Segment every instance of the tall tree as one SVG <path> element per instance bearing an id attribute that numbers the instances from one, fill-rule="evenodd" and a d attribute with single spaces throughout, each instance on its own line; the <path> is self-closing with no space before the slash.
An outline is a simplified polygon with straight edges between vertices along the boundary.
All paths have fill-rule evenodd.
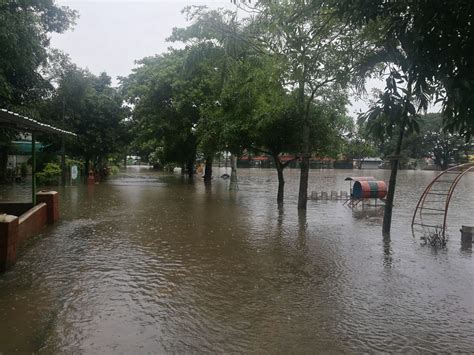
<path id="1" fill-rule="evenodd" d="M 389 48 L 377 53 L 377 58 L 386 58 L 382 62 L 387 63 L 387 69 L 389 72 L 386 81 L 386 87 L 384 91 L 366 114 L 361 115 L 361 120 L 366 121 L 368 130 L 376 137 L 382 140 L 396 137 L 396 142 L 393 155 L 389 157 L 391 161 L 391 170 L 383 222 L 383 234 L 387 235 L 390 233 L 397 175 L 400 163 L 402 145 L 407 132 L 419 131 L 419 127 L 418 120 L 419 116 L 418 111 L 426 111 L 429 100 L 429 92 L 425 91 L 426 88 L 417 86 L 414 83 L 412 68 L 401 51 L 395 47 Z"/>
<path id="2" fill-rule="evenodd" d="M 250 49 L 255 50 L 247 37 L 246 21 L 238 20 L 236 12 L 221 10 L 209 10 L 204 6 L 190 6 L 184 10 L 192 24 L 185 28 L 175 28 L 169 40 L 184 42 L 192 54 L 187 62 L 190 68 L 203 62 L 210 61 L 219 76 L 214 97 L 217 101 L 200 107 L 205 118 L 199 126 L 199 141 L 206 158 L 206 167 L 205 182 L 209 181 L 212 161 L 211 157 L 218 151 L 226 150 L 231 152 L 231 176 L 229 189 L 238 189 L 237 180 L 237 157 L 242 151 L 242 144 L 235 145 L 230 142 L 235 140 L 228 136 L 223 140 L 218 138 L 216 129 L 221 122 L 217 114 L 220 110 L 219 105 L 219 98 L 230 74 L 231 68 L 243 60 L 248 54 Z"/>
<path id="3" fill-rule="evenodd" d="M 358 57 L 365 52 L 366 43 L 360 40 L 348 25 L 341 23 L 325 1 L 317 1 L 313 3 L 302 1 L 281 1 L 262 0 L 255 4 L 256 13 L 254 25 L 256 39 L 271 53 L 280 60 L 286 71 L 285 85 L 293 88 L 296 93 L 297 113 L 301 117 L 302 149 L 300 153 L 301 167 L 300 182 L 298 200 L 298 206 L 301 210 L 306 208 L 309 173 L 309 160 L 312 152 L 311 141 L 311 127 L 310 118 L 312 105 L 329 101 L 327 96 L 338 92 L 341 97 L 350 78 L 351 68 Z"/>
<path id="4" fill-rule="evenodd" d="M 154 140 L 156 146 L 160 146 L 161 157 L 163 163 L 177 163 L 187 170 L 189 177 L 193 178 L 196 155 L 199 143 L 199 137 L 202 130 L 201 126 L 205 125 L 203 115 L 206 107 L 214 106 L 216 99 L 214 94 L 217 80 L 217 75 L 210 61 L 202 61 L 190 68 L 186 66 L 189 56 L 195 52 L 189 49 L 172 51 L 163 55 L 144 59 L 139 62 L 140 66 L 127 78 L 122 79 L 122 91 L 126 99 L 133 107 L 133 119 L 138 129 L 138 136 L 146 137 L 144 141 Z"/>
<path id="5" fill-rule="evenodd" d="M 87 174 L 91 162 L 97 170 L 107 167 L 106 158 L 112 154 L 120 151 L 122 146 L 126 144 L 126 128 L 124 122 L 125 114 L 121 98 L 115 89 L 111 87 L 111 79 L 106 73 L 96 76 L 87 71 L 72 65 L 63 71 L 58 81 L 58 86 L 55 92 L 43 105 L 43 112 L 52 122 L 78 134 L 78 138 L 67 139 L 69 154 L 85 160 L 85 169 Z M 62 144 L 54 141 L 50 148 L 56 152 Z"/>

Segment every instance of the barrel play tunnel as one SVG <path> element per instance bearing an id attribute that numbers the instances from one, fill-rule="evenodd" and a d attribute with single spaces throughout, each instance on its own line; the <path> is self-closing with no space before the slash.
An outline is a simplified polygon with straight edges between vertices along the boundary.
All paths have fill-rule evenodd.
<path id="1" fill-rule="evenodd" d="M 350 182 L 350 196 L 344 204 L 346 204 L 351 207 L 355 207 L 360 203 L 364 204 L 364 200 L 372 199 L 376 202 L 378 198 L 383 201 L 386 196 L 388 191 L 387 186 L 385 182 L 376 180 L 374 177 L 370 176 L 354 177 L 350 176 L 344 180 Z"/>
<path id="2" fill-rule="evenodd" d="M 365 199 L 374 198 L 383 199 L 387 194 L 387 184 L 383 181 L 356 181 L 353 186 L 352 194 L 352 198 L 357 199 Z"/>

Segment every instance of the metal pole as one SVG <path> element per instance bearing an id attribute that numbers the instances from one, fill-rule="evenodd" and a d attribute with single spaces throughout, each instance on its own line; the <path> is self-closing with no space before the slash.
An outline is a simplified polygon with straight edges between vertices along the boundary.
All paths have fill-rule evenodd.
<path id="1" fill-rule="evenodd" d="M 66 169 L 65 148 L 65 139 L 64 135 L 61 135 L 61 185 L 64 186 L 66 185 L 66 177 L 67 173 Z M 62 119 L 63 127 L 65 127 L 65 102 L 64 97 L 63 95 L 62 102 Z"/>
<path id="2" fill-rule="evenodd" d="M 32 132 L 32 201 L 33 205 L 36 205 L 36 149 L 35 144 L 36 146 L 36 141 L 35 132 Z"/>

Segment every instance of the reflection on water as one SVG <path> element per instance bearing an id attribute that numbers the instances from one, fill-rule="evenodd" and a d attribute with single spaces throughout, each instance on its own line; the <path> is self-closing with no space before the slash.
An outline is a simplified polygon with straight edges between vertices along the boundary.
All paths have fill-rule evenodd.
<path id="1" fill-rule="evenodd" d="M 115 179 L 101 185 L 69 187 L 61 190 L 62 220 L 29 243 L 14 268 L 0 277 L 0 352 L 84 352 L 89 353 L 204 352 L 245 352 L 390 351 L 471 352 L 474 344 L 474 264 L 471 250 L 461 250 L 459 225 L 472 223 L 474 173 L 461 182 L 450 209 L 449 224 L 451 238 L 447 249 L 436 251 L 421 244 L 410 232 L 410 219 L 418 197 L 435 173 L 406 171 L 400 172 L 390 240 L 381 237 L 381 209 L 352 210 L 335 201 L 309 201 L 307 213 L 298 213 L 296 208 L 298 171 L 287 170 L 286 203 L 279 207 L 276 203 L 276 174 L 270 170 L 239 170 L 240 192 L 228 192 L 228 181 L 216 178 L 210 187 L 198 180 L 191 185 L 177 176 L 168 176 L 132 167 Z M 311 172 L 310 190 L 342 190 L 347 188 L 344 178 L 353 172 L 325 170 Z M 370 171 L 377 178 L 388 181 L 388 171 Z M 14 194 L 24 193 L 29 198 L 28 189 L 15 189 Z M 2 192 L 2 197 L 13 194 L 11 190 Z"/>

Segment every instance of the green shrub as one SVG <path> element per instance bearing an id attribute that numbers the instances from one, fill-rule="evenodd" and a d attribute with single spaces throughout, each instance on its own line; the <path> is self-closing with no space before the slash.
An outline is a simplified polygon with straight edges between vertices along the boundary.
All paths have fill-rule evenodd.
<path id="1" fill-rule="evenodd" d="M 40 172 L 36 174 L 38 184 L 41 185 L 59 185 L 59 181 L 61 174 L 61 169 L 59 164 L 53 163 L 47 163 L 43 170 Z"/>
<path id="2" fill-rule="evenodd" d="M 112 175 L 116 175 L 120 172 L 120 168 L 118 166 L 114 165 L 113 165 L 111 166 L 110 166 L 108 170 L 109 170 L 109 174 Z"/>

